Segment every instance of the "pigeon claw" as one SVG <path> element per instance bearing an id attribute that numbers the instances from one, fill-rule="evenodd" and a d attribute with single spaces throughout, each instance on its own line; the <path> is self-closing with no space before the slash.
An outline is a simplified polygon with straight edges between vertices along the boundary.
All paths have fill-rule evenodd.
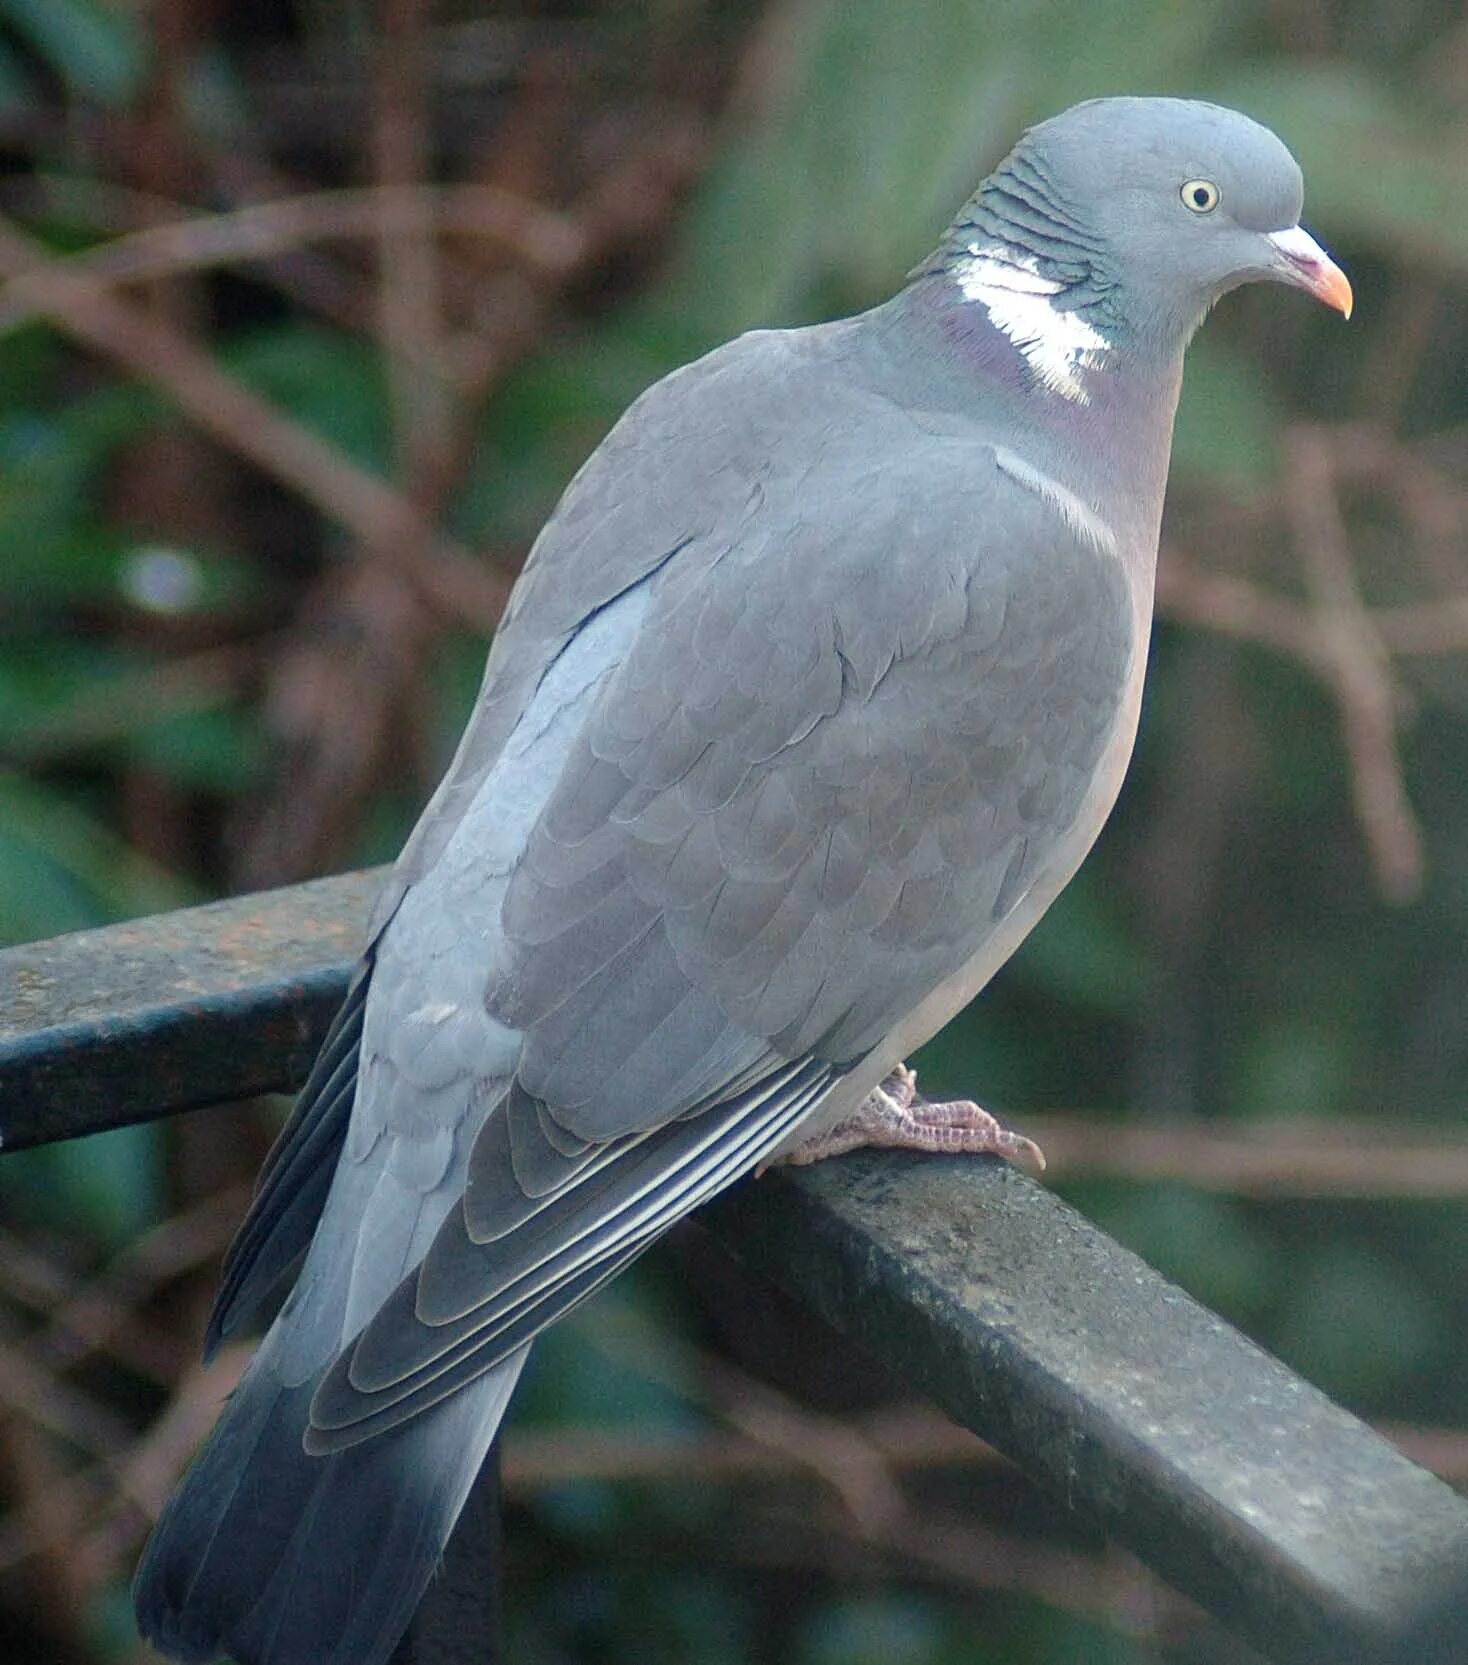
<path id="1" fill-rule="evenodd" d="M 909 1149 L 945 1154 L 994 1154 L 1039 1174 L 1046 1168 L 1044 1154 L 1035 1142 L 1003 1126 L 995 1117 L 971 1100 L 930 1102 L 917 1093 L 915 1072 L 900 1063 L 851 1115 L 760 1167 L 805 1165 L 864 1146 Z"/>

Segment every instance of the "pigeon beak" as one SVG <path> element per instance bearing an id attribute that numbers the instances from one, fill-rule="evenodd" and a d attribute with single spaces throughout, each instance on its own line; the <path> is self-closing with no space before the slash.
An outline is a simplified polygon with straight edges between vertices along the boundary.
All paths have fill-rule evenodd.
<path id="1" fill-rule="evenodd" d="M 1299 225 L 1267 235 L 1266 240 L 1276 253 L 1275 272 L 1281 280 L 1303 289 L 1350 319 L 1353 306 L 1353 293 L 1349 280 L 1324 249 Z"/>

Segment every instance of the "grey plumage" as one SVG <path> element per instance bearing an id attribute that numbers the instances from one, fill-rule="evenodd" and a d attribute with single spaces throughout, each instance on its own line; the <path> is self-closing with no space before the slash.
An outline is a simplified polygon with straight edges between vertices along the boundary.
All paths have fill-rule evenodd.
<path id="1" fill-rule="evenodd" d="M 910 288 L 868 315 L 809 330 L 749 334 L 661 382 L 637 401 L 572 483 L 515 588 L 464 741 L 385 890 L 362 967 L 228 1261 L 209 1339 L 217 1345 L 300 1260 L 295 1286 L 217 1431 L 153 1536 L 135 1587 L 142 1630 L 183 1660 L 229 1651 L 251 1665 L 380 1665 L 404 1626 L 499 1422 L 529 1341 L 703 1199 L 855 1103 L 989 978 L 1075 869 L 1113 801 L 1135 730 L 1163 483 L 1182 349 L 1206 307 L 1243 273 L 1324 288 L 1297 230 L 1299 174 L 1276 139 L 1231 113 L 1157 99 L 1086 105 L 1031 133 L 967 207 Z M 1203 171 L 1222 180 L 1231 213 L 1201 232 L 1176 187 Z"/>

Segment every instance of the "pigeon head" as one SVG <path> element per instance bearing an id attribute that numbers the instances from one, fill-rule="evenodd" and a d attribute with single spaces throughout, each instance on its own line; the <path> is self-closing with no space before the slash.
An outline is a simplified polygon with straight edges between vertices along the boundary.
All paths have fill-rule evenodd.
<path id="1" fill-rule="evenodd" d="M 1349 316 L 1352 291 L 1343 273 L 1299 223 L 1303 191 L 1299 166 L 1275 134 L 1239 113 L 1211 104 L 1163 98 L 1108 98 L 1083 103 L 1029 130 L 959 214 L 928 272 L 939 270 L 955 282 L 963 299 L 984 304 L 994 325 L 1015 344 L 1042 386 L 1087 403 L 1085 369 L 1103 370 L 1116 355 L 1176 359 L 1214 301 L 1243 282 L 1274 279 L 1303 289 Z"/>

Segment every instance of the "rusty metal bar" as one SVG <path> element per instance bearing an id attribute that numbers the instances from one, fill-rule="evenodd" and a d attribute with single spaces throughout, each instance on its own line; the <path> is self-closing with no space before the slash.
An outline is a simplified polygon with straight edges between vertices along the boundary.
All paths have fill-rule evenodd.
<path id="1" fill-rule="evenodd" d="M 103 1130 L 260 1092 L 299 1086 L 341 997 L 382 874 L 365 871 L 0 950 L 0 1149 L 10 1150 Z"/>
<path id="2" fill-rule="evenodd" d="M 1468 1606 L 1452 1654 L 1429 1654 L 1426 1641 L 1448 1591 L 1468 1575 L 1468 1502 L 1033 1181 L 998 1162 L 862 1153 L 733 1189 L 699 1216 L 743 1262 L 803 1302 L 1009 1456 L 1046 1488 L 1276 1660 L 1293 1665 L 1373 1665 L 1468 1660 Z"/>

